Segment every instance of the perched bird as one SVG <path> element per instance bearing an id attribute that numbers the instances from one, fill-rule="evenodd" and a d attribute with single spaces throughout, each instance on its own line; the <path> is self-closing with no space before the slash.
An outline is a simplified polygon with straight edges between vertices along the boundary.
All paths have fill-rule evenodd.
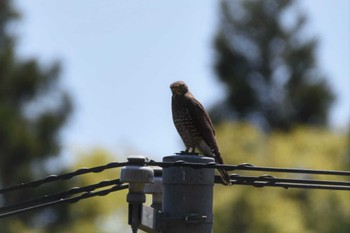
<path id="1" fill-rule="evenodd" d="M 172 92 L 172 115 L 174 124 L 180 136 L 186 147 L 185 153 L 195 153 L 196 148 L 205 156 L 212 157 L 215 159 L 216 163 L 223 164 L 223 160 L 219 151 L 212 122 L 209 115 L 200 102 L 194 98 L 187 86 L 183 81 L 178 81 L 171 84 L 170 88 Z M 231 185 L 230 177 L 226 171 L 227 170 L 217 169 L 223 181 L 227 185 Z"/>

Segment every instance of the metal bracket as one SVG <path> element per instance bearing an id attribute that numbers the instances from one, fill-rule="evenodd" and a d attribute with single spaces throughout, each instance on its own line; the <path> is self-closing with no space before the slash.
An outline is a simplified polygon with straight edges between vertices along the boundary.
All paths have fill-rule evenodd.
<path id="1" fill-rule="evenodd" d="M 157 229 L 156 222 L 157 224 L 157 216 L 159 213 L 160 212 L 151 207 L 143 205 L 142 207 L 141 224 L 140 223 L 139 229 L 140 229 L 146 232 L 153 233 L 159 233 L 159 231 Z"/>
<path id="2" fill-rule="evenodd" d="M 185 222 L 190 224 L 193 223 L 204 223 L 208 221 L 208 217 L 206 215 L 194 214 L 190 214 L 186 216 L 185 217 Z"/>

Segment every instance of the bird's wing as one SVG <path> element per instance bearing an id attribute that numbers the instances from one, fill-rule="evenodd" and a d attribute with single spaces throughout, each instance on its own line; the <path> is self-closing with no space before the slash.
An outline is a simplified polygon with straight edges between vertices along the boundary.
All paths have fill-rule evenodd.
<path id="1" fill-rule="evenodd" d="M 187 100 L 187 108 L 192 119 L 197 129 L 204 140 L 209 146 L 211 148 L 217 149 L 217 145 L 215 137 L 215 133 L 213 125 L 209 115 L 200 102 L 197 100 L 192 96 L 190 96 Z"/>

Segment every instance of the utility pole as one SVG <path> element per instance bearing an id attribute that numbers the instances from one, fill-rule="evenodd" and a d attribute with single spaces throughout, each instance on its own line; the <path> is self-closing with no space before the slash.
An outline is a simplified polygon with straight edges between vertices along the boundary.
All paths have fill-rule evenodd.
<path id="1" fill-rule="evenodd" d="M 165 217 L 163 233 L 212 233 L 213 217 L 213 196 L 214 174 L 214 169 L 196 169 L 188 167 L 169 167 L 163 169 L 163 185 L 164 189 L 163 198 L 163 208 L 162 212 Z M 205 163 L 214 162 L 214 159 L 206 157 L 191 155 L 178 155 L 174 156 L 164 157 L 163 162 L 177 162 L 182 161 L 196 163 Z"/>
<path id="2" fill-rule="evenodd" d="M 137 232 L 137 229 L 153 233 L 212 233 L 213 223 L 213 197 L 214 175 L 214 169 L 210 168 L 199 169 L 183 166 L 172 166 L 163 168 L 161 177 L 159 168 L 152 168 L 145 166 L 147 158 L 140 156 L 132 156 L 127 158 L 132 165 L 123 168 L 121 172 L 121 181 L 129 183 L 129 192 L 127 198 L 129 205 L 129 223 L 132 227 L 133 232 Z M 192 155 L 180 154 L 182 155 L 167 156 L 163 158 L 163 162 L 177 163 L 186 162 L 205 164 L 215 161 L 213 158 Z M 153 200 L 151 207 L 144 205 L 145 201 L 145 194 L 152 194 Z"/>

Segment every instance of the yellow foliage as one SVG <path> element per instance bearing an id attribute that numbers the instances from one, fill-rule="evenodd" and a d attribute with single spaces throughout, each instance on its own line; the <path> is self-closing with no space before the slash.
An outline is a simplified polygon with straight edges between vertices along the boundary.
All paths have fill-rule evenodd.
<path id="1" fill-rule="evenodd" d="M 69 210 L 72 217 L 75 219 L 73 225 L 66 226 L 62 231 L 63 232 L 79 233 L 112 232 L 117 232 L 127 226 L 127 205 L 126 198 L 127 190 L 123 190 L 108 194 L 108 195 L 100 197 L 99 196 L 82 200 L 70 206 Z M 79 169 L 84 167 L 88 168 L 107 164 L 116 159 L 107 152 L 101 149 L 97 149 L 88 153 L 84 153 L 79 156 L 76 163 L 71 170 Z M 99 173 L 92 173 L 79 176 L 75 181 L 77 186 L 82 187 L 82 186 L 91 185 L 106 180 L 111 180 L 119 178 L 120 174 L 120 168 L 116 168 L 114 169 L 109 169 Z M 111 226 L 110 230 L 106 229 L 106 226 Z"/>
<path id="2" fill-rule="evenodd" d="M 244 233 L 263 233 L 289 233 L 350 232 L 350 191 L 315 190 L 299 189 L 286 189 L 271 187 L 259 188 L 243 186 L 226 187 L 222 186 L 216 186 L 214 196 L 215 219 L 214 224 L 214 232 L 225 233 L 237 232 Z M 275 132 L 265 134 L 247 123 L 226 123 L 217 127 L 217 136 L 225 163 L 230 164 L 250 163 L 258 166 L 281 167 L 291 167 L 326 170 L 349 170 L 350 157 L 349 152 L 350 147 L 348 137 L 344 135 L 324 129 L 305 127 L 298 127 L 289 133 Z M 334 177 L 326 176 L 297 175 L 293 174 L 285 175 L 277 173 L 269 175 L 280 177 L 316 179 L 335 179 Z M 235 171 L 231 173 L 259 176 L 264 174 L 257 172 Z M 337 180 L 346 180 L 346 177 L 336 177 Z"/>
<path id="3" fill-rule="evenodd" d="M 30 233 L 43 233 L 45 232 L 41 230 L 36 228 L 34 229 L 29 228 L 29 226 L 25 225 L 23 222 L 18 219 L 13 219 L 9 225 L 9 231 L 12 232 Z"/>
<path id="4" fill-rule="evenodd" d="M 285 189 L 273 187 L 258 188 L 247 186 L 236 186 L 228 187 L 216 184 L 214 191 L 214 233 L 230 233 L 234 232 L 247 233 L 350 233 L 350 191 L 315 190 L 301 189 Z M 251 125 L 244 123 L 225 123 L 217 127 L 217 136 L 220 148 L 226 164 L 233 164 L 248 163 L 258 166 L 281 167 L 292 167 L 327 170 L 350 170 L 350 150 L 349 135 L 344 135 L 324 129 L 305 127 L 299 127 L 288 133 L 276 132 L 266 134 Z M 69 206 L 68 214 L 72 219 L 71 223 L 63 226 L 55 232 L 88 233 L 130 232 L 130 228 L 127 224 L 127 204 L 126 200 L 127 190 L 123 190 L 105 196 L 86 199 Z M 116 158 L 103 150 L 96 150 L 80 155 L 71 170 L 102 165 L 112 162 Z M 83 175 L 70 180 L 75 186 L 80 187 L 118 178 L 120 174 L 120 169 L 110 169 L 103 172 Z M 278 177 L 317 179 L 336 179 L 333 177 L 290 174 L 269 173 Z M 11 232 L 39 233 L 42 231 L 28 229 L 20 222 L 12 221 Z M 259 176 L 264 174 L 258 172 L 234 171 L 230 173 Z M 336 177 L 337 180 L 350 180 L 345 178 Z"/>

